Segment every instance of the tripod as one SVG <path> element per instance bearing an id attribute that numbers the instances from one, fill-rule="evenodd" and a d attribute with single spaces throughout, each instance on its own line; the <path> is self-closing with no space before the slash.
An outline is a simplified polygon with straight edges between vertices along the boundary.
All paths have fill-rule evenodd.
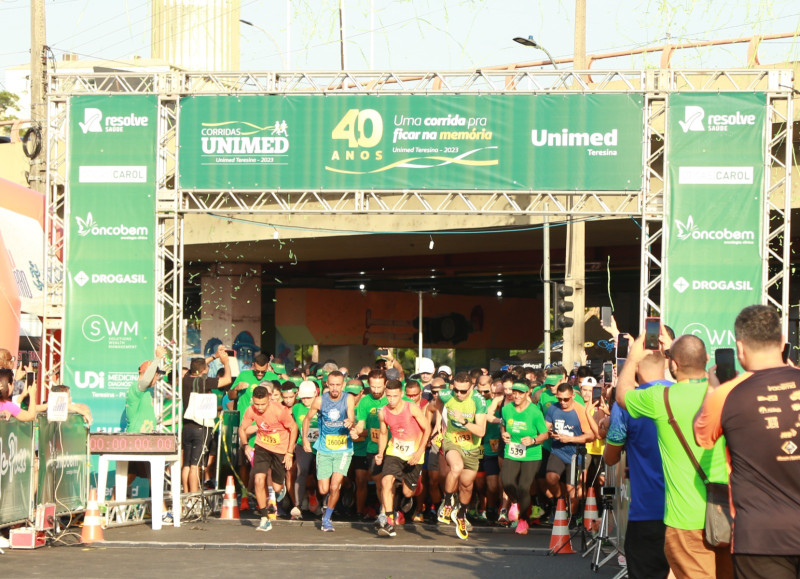
<path id="1" fill-rule="evenodd" d="M 598 533 L 590 542 L 589 549 L 582 554 L 583 558 L 591 553 L 593 554 L 590 568 L 596 572 L 605 564 L 620 552 L 616 544 L 611 553 L 601 560 L 603 543 L 609 540 L 609 527 L 610 517 L 614 517 L 613 510 L 613 505 L 616 488 L 603 486 L 602 491 L 602 500 L 603 512 Z M 627 570 L 623 569 L 622 574 L 618 574 L 615 579 L 627 576 Z"/>

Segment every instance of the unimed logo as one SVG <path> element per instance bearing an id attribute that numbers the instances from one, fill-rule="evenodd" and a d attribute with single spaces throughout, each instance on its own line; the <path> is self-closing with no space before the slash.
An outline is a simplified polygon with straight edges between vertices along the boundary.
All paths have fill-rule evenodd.
<path id="1" fill-rule="evenodd" d="M 98 314 L 92 314 L 85 318 L 82 325 L 82 331 L 84 338 L 91 342 L 99 342 L 109 338 L 117 338 L 134 336 L 138 336 L 138 322 L 131 323 L 125 320 L 110 321 Z"/>
<path id="2" fill-rule="evenodd" d="M 78 388 L 87 389 L 101 389 L 105 388 L 105 373 L 101 371 L 102 372 L 84 371 L 86 372 L 76 371 L 74 375 L 75 384 Z"/>

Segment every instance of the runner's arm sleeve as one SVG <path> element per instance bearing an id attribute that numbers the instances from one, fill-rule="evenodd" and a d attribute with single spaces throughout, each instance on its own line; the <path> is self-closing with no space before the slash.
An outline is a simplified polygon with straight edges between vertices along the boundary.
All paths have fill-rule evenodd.
<path id="1" fill-rule="evenodd" d="M 627 437 L 627 427 L 628 429 L 627 418 L 625 412 L 620 406 L 615 404 L 612 408 L 611 412 L 609 429 L 606 438 L 607 443 L 617 446 L 622 446 L 626 443 Z"/>

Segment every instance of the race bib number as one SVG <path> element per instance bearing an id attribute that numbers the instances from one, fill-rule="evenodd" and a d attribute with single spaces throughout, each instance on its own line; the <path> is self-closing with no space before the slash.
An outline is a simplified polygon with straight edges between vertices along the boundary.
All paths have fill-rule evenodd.
<path id="1" fill-rule="evenodd" d="M 319 436 L 319 429 L 317 428 L 309 428 L 308 432 L 307 433 L 307 441 L 313 444 L 318 440 Z"/>
<path id="2" fill-rule="evenodd" d="M 398 457 L 406 460 L 412 456 L 415 450 L 415 446 L 413 441 L 407 441 L 396 439 L 392 439 L 393 454 Z"/>
<path id="3" fill-rule="evenodd" d="M 453 442 L 457 444 L 464 443 L 472 443 L 472 434 L 466 430 L 462 432 L 455 432 L 453 435 Z"/>
<path id="4" fill-rule="evenodd" d="M 499 439 L 490 439 L 489 441 L 490 447 L 492 452 L 497 452 L 499 447 Z"/>
<path id="5" fill-rule="evenodd" d="M 526 455 L 526 448 L 524 444 L 518 443 L 509 443 L 508 448 L 508 456 L 512 458 L 524 458 Z"/>
<path id="6" fill-rule="evenodd" d="M 276 445 L 280 444 L 280 436 L 276 434 L 259 434 L 259 440 L 262 444 L 269 445 Z"/>
<path id="7" fill-rule="evenodd" d="M 347 435 L 327 435 L 325 441 L 326 447 L 331 450 L 340 450 L 346 447 L 347 441 Z"/>
<path id="8" fill-rule="evenodd" d="M 380 433 L 380 429 L 371 428 L 370 431 L 370 437 L 371 441 L 377 443 L 379 440 Z"/>
<path id="9" fill-rule="evenodd" d="M 436 448 L 440 448 L 443 438 L 442 432 L 438 432 L 432 439 L 431 441 L 431 445 Z"/>

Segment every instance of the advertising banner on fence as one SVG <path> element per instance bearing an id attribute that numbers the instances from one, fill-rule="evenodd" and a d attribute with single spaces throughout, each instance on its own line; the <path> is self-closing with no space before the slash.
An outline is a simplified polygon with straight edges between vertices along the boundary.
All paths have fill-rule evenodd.
<path id="1" fill-rule="evenodd" d="M 745 306 L 761 302 L 762 266 L 762 226 L 766 98 L 763 93 L 746 94 L 679 93 L 669 96 L 669 124 L 667 150 L 669 182 L 664 318 L 677 334 L 692 333 L 703 339 L 709 352 L 722 348 L 735 348 L 733 325 L 736 315 Z"/>
<path id="2" fill-rule="evenodd" d="M 81 509 L 86 506 L 88 477 L 87 472 L 89 459 L 87 447 L 87 430 L 82 416 L 73 413 L 63 422 L 50 422 L 45 414 L 41 414 L 37 417 L 38 423 L 38 454 L 39 458 L 37 504 L 54 503 L 58 513 Z"/>
<path id="3" fill-rule="evenodd" d="M 339 95 L 191 96 L 181 100 L 179 187 L 186 189 L 292 189 L 315 190 L 344 189 L 593 190 L 641 190 L 642 183 L 643 96 L 630 94 L 463 95 Z"/>
<path id="4" fill-rule="evenodd" d="M 155 95 L 115 95 L 111 96 L 75 96 L 70 101 L 70 157 L 67 217 L 68 222 L 67 281 L 64 346 L 64 382 L 72 387 L 72 400 L 90 405 L 94 418 L 93 427 L 107 432 L 122 429 L 126 389 L 137 381 L 139 364 L 154 354 L 155 250 L 155 174 L 157 127 L 157 101 Z"/>
<path id="5" fill-rule="evenodd" d="M 33 436 L 34 426 L 33 422 L 20 422 L 16 420 L 0 421 L 0 525 L 27 519 L 31 516 L 31 505 L 34 476 L 34 455 Z"/>

